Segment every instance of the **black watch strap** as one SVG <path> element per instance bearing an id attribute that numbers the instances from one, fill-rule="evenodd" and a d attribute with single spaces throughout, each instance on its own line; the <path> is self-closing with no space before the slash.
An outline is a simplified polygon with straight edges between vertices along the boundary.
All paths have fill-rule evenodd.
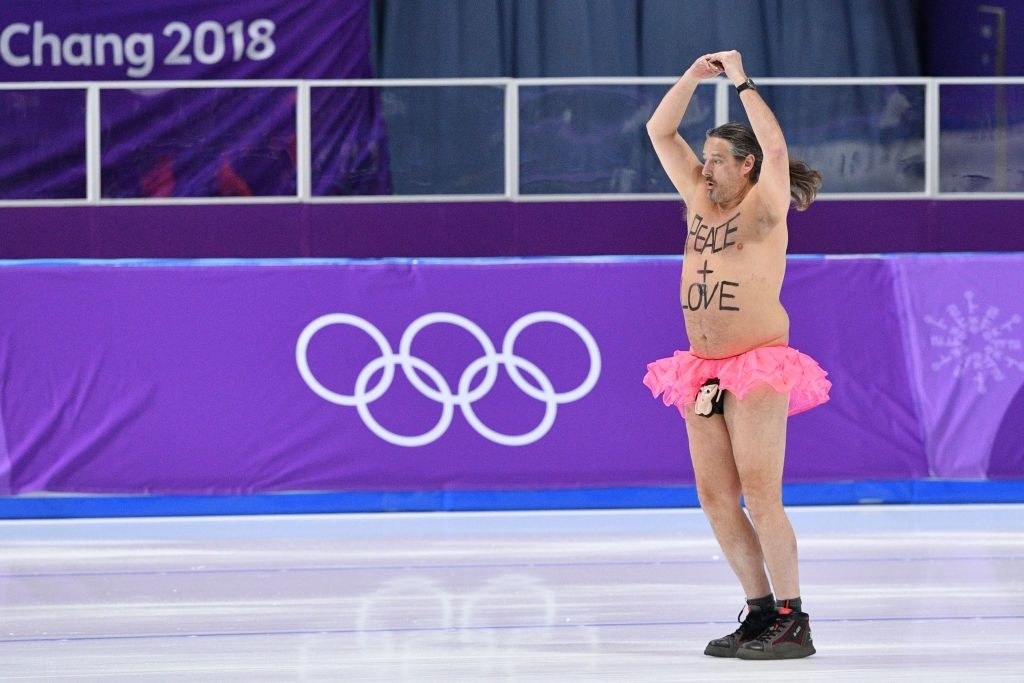
<path id="1" fill-rule="evenodd" d="M 753 80 L 747 77 L 746 81 L 736 86 L 736 90 L 738 94 L 739 94 L 748 89 L 757 90 L 757 87 Z"/>

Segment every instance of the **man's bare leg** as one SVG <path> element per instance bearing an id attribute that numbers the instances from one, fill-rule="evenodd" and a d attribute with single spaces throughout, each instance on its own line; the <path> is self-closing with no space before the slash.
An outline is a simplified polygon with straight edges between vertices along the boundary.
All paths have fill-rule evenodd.
<path id="1" fill-rule="evenodd" d="M 800 604 L 799 574 L 795 534 L 783 507 L 781 492 L 786 438 L 788 395 L 780 394 L 766 386 L 751 392 L 741 401 L 726 394 L 725 420 L 744 499 L 756 532 L 772 584 L 779 600 L 778 615 L 771 624 L 755 637 L 744 640 L 735 651 L 736 658 L 757 660 L 800 658 L 815 654 L 809 619 Z"/>
<path id="2" fill-rule="evenodd" d="M 732 452 L 745 504 L 753 524 L 775 593 L 779 600 L 800 597 L 797 545 L 795 535 L 782 503 L 782 478 L 785 453 L 788 404 L 788 395 L 779 393 L 765 385 L 753 391 L 740 401 L 730 394 L 726 395 L 725 420 L 732 448 Z"/>
<path id="3" fill-rule="evenodd" d="M 733 459 L 731 445 L 725 422 L 720 414 L 708 417 L 696 416 L 691 409 L 687 411 L 686 421 L 691 453 L 701 505 L 723 552 L 733 571 L 740 581 L 747 599 L 748 611 L 740 626 L 732 633 L 710 641 L 704 651 L 706 655 L 718 657 L 737 657 L 740 647 L 757 636 L 775 620 L 775 604 L 759 540 L 751 522 L 742 508 L 740 478 Z"/>
<path id="4" fill-rule="evenodd" d="M 686 409 L 686 424 L 690 452 L 695 474 L 696 487 L 701 506 L 710 524 L 723 553 L 737 577 L 748 599 L 763 597 L 771 593 L 771 586 L 765 570 L 765 560 L 757 534 L 741 505 L 741 479 L 734 460 L 729 432 L 721 415 L 706 417 L 696 415 L 691 406 Z"/>

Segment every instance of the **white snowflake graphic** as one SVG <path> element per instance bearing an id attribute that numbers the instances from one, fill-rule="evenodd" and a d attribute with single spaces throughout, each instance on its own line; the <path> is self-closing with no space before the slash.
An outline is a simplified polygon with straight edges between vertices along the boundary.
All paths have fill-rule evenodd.
<path id="1" fill-rule="evenodd" d="M 975 292 L 968 290 L 962 294 L 967 306 L 965 312 L 955 303 L 951 303 L 945 309 L 947 316 L 940 319 L 928 314 L 923 320 L 936 331 L 930 337 L 931 348 L 939 350 L 939 358 L 930 365 L 935 372 L 952 366 L 952 373 L 955 378 L 969 377 L 980 394 L 986 393 L 988 380 L 1002 381 L 1005 377 L 1004 368 L 1013 368 L 1024 372 L 1024 361 L 1018 355 L 1022 348 L 1021 339 L 1007 336 L 1021 323 L 1021 315 L 1016 313 L 1000 322 L 1000 309 L 990 304 L 982 310 L 983 306 L 975 300 Z"/>

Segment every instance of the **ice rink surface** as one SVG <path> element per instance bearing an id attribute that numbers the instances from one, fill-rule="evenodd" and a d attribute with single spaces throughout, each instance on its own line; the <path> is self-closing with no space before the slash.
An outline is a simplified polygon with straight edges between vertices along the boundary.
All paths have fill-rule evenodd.
<path id="1" fill-rule="evenodd" d="M 1024 505 L 929 506 L 790 507 L 800 544 L 803 597 L 819 654 L 802 660 L 763 663 L 703 656 L 706 641 L 733 631 L 743 597 L 699 509 L 547 512 L 304 515 L 0 521 L 0 680 L 143 681 L 311 681 L 452 682 L 614 681 L 637 682 L 789 680 L 814 681 L 1024 681 Z"/>

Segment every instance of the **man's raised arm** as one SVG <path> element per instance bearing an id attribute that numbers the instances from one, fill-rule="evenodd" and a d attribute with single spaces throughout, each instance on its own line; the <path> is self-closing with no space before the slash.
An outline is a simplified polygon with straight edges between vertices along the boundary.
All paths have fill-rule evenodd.
<path id="1" fill-rule="evenodd" d="M 706 55 L 694 62 L 665 95 L 647 123 L 647 131 L 661 163 L 671 181 L 684 200 L 690 197 L 702 181 L 701 170 L 702 164 L 695 153 L 680 135 L 678 129 L 691 100 L 699 81 L 716 76 L 722 71 L 711 65 Z"/>
<path id="2" fill-rule="evenodd" d="M 791 200 L 790 189 L 790 174 L 788 150 L 784 135 L 775 116 L 756 88 L 745 88 L 739 95 L 752 129 L 763 152 L 762 166 L 758 183 L 759 193 L 768 208 L 780 220 L 788 212 Z M 709 55 L 711 62 L 720 68 L 735 86 L 739 86 L 749 80 L 744 70 L 740 53 L 734 50 Z"/>

